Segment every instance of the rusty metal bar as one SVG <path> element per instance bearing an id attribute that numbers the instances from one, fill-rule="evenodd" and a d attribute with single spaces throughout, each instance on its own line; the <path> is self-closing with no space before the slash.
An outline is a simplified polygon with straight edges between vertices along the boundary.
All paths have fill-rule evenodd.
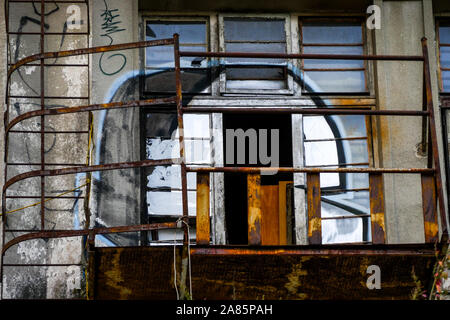
<path id="1" fill-rule="evenodd" d="M 145 107 L 153 105 L 157 105 L 170 104 L 176 103 L 176 98 L 172 97 L 166 98 L 160 98 L 154 99 L 138 100 L 126 102 L 114 102 L 102 104 L 97 104 L 73 107 L 69 107 L 50 109 L 30 111 L 23 114 L 15 118 L 8 123 L 5 128 L 5 132 L 9 132 L 9 131 L 13 126 L 22 121 L 30 118 L 45 115 L 58 115 L 81 112 L 98 111 L 96 110 L 113 109 L 135 107 Z"/>
<path id="2" fill-rule="evenodd" d="M 395 61 L 424 61 L 424 56 L 402 55 L 355 55 L 333 54 L 287 54 L 279 53 L 235 52 L 210 52 L 188 51 L 181 51 L 179 56 L 186 57 L 196 57 L 219 58 L 252 58 L 271 59 L 269 58 L 278 59 L 305 59 L 348 60 L 372 60 Z"/>
<path id="3" fill-rule="evenodd" d="M 433 243 L 439 240 L 439 227 L 437 219 L 437 213 L 436 184 L 436 180 L 434 175 L 426 174 L 421 174 L 422 195 L 423 215 L 424 219 L 424 223 L 425 243 Z"/>
<path id="4" fill-rule="evenodd" d="M 196 207 L 197 205 L 196 224 L 196 244 L 207 245 L 210 243 L 210 177 L 209 173 L 197 173 L 197 192 L 196 194 L 197 198 Z"/>
<path id="5" fill-rule="evenodd" d="M 255 174 L 256 173 L 279 171 L 277 172 L 300 173 L 401 173 L 408 174 L 431 173 L 435 172 L 434 168 L 359 168 L 307 168 L 305 167 L 301 168 L 281 167 L 277 168 L 273 167 L 201 167 L 187 166 L 187 172 L 216 172 L 239 173 Z"/>
<path id="6" fill-rule="evenodd" d="M 247 175 L 247 179 L 248 213 L 248 244 L 251 245 L 258 245 L 258 246 L 262 244 L 261 233 L 261 224 L 262 220 L 261 207 L 261 178 L 260 174 L 256 174 L 252 173 Z"/>
<path id="7" fill-rule="evenodd" d="M 449 239 L 448 238 L 447 221 L 444 200 L 444 194 L 443 190 L 441 173 L 438 144 L 437 137 L 433 102 L 432 97 L 432 91 L 429 60 L 428 55 L 427 39 L 424 37 L 422 40 L 422 46 L 425 70 L 425 81 L 424 85 L 426 89 L 426 93 L 427 109 L 429 113 L 429 124 L 431 140 L 431 148 L 433 155 L 435 171 L 437 196 L 439 204 L 439 208 L 443 238 Z"/>
<path id="8" fill-rule="evenodd" d="M 435 253 L 435 249 L 433 245 L 428 244 L 412 245 L 408 244 L 398 245 L 379 245 L 349 244 L 344 246 L 341 244 L 330 244 L 328 245 L 312 245 L 296 247 L 289 246 L 269 247 L 262 246 L 255 248 L 250 247 L 244 248 L 232 248 L 224 246 L 195 247 L 191 248 L 191 255 L 230 255 L 239 256 L 262 255 L 302 255 L 300 256 L 329 255 L 373 255 L 394 256 L 429 255 L 434 258 Z"/>
<path id="9" fill-rule="evenodd" d="M 322 240 L 321 229 L 322 231 L 321 222 L 321 201 L 320 178 L 320 173 L 307 173 L 307 200 L 308 222 L 308 240 L 309 244 L 321 244 Z"/>
<path id="10" fill-rule="evenodd" d="M 40 120 L 41 125 L 40 126 L 41 133 L 40 136 L 40 150 L 41 170 L 45 170 L 45 134 L 43 133 L 45 130 L 45 115 L 41 115 Z M 45 60 L 41 58 L 40 61 L 40 98 L 41 110 L 45 110 L 45 73 L 44 66 Z M 40 14 L 41 18 L 40 33 L 40 54 L 43 54 L 45 50 L 45 27 L 44 29 L 45 21 L 45 4 L 44 0 L 41 0 L 41 10 Z M 41 230 L 45 230 L 45 206 L 44 202 L 45 200 L 45 177 L 41 176 L 41 203 L 40 207 L 41 215 Z"/>
<path id="11" fill-rule="evenodd" d="M 385 206 L 384 202 L 383 181 L 383 177 L 381 173 L 369 173 L 369 183 L 370 205 L 371 228 L 372 232 L 372 244 L 384 244 L 386 236 L 385 235 Z"/>
<path id="12" fill-rule="evenodd" d="M 331 108 L 310 108 L 288 107 L 194 107 L 188 106 L 190 107 L 183 107 L 183 112 L 186 113 L 190 112 L 195 113 L 204 113 L 208 112 L 223 113 L 258 113 L 265 114 L 286 113 L 293 114 L 316 115 L 368 115 L 391 116 L 429 116 L 429 111 L 399 110 L 378 110 L 354 109 L 345 108 L 347 109 Z"/>
<path id="13" fill-rule="evenodd" d="M 145 41 L 129 43 L 119 44 L 107 46 L 100 46 L 88 48 L 71 50 L 54 52 L 45 52 L 29 56 L 18 61 L 8 70 L 7 75 L 7 82 L 8 84 L 11 75 L 15 70 L 22 66 L 34 61 L 42 59 L 53 59 L 86 54 L 92 54 L 106 52 L 140 48 L 153 46 L 170 45 L 174 44 L 174 38 L 169 38 L 167 39 Z"/>
<path id="14" fill-rule="evenodd" d="M 187 180 L 186 162 L 185 155 L 184 130 L 183 115 L 183 111 L 181 74 L 180 57 L 179 37 L 178 33 L 173 35 L 174 48 L 175 70 L 176 92 L 177 117 L 179 137 L 179 143 L 181 164 L 181 176 L 182 198 L 182 208 L 183 218 L 187 224 L 188 214 L 188 203 Z M 188 227 L 186 225 L 184 228 L 184 242 L 188 244 L 189 238 L 188 231 Z"/>
<path id="15" fill-rule="evenodd" d="M 54 238 L 75 237 L 82 236 L 86 236 L 90 234 L 96 235 L 99 234 L 124 233 L 129 232 L 135 232 L 156 230 L 167 229 L 177 229 L 177 222 L 168 222 L 166 223 L 160 223 L 148 224 L 129 226 L 122 226 L 106 228 L 98 228 L 78 230 L 45 231 L 34 232 L 27 234 L 19 236 L 8 242 L 3 246 L 2 251 L 2 255 L 12 246 L 21 242 L 36 239 L 43 238 L 47 239 Z"/>
<path id="16" fill-rule="evenodd" d="M 13 177 L 6 182 L 3 187 L 3 194 L 6 190 L 6 189 L 16 182 L 29 178 L 42 176 L 43 177 L 48 176 L 52 176 L 72 174 L 89 172 L 100 171 L 112 170 L 117 169 L 124 169 L 144 167 L 176 164 L 180 164 L 180 159 L 169 159 L 165 160 L 146 160 L 131 162 L 124 162 L 118 163 L 106 164 L 87 166 L 73 167 L 49 170 L 37 170 L 31 171 L 17 175 Z"/>
<path id="17" fill-rule="evenodd" d="M 342 220 L 349 219 L 366 218 L 371 217 L 371 215 L 370 214 L 366 214 L 364 215 L 360 215 L 344 216 L 326 217 L 321 217 L 321 220 Z"/>

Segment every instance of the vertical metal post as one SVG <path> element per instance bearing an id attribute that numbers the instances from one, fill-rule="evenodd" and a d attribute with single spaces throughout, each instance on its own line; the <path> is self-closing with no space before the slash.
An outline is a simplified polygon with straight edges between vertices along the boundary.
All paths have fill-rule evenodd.
<path id="1" fill-rule="evenodd" d="M 182 105 L 182 94 L 181 73 L 180 62 L 179 37 L 178 33 L 173 35 L 174 41 L 174 57 L 175 69 L 176 91 L 177 115 L 179 135 L 179 139 L 181 175 L 183 221 L 184 221 L 183 227 L 184 233 L 181 264 L 181 272 L 179 273 L 180 285 L 180 298 L 184 300 L 187 296 L 187 276 L 188 261 L 190 252 L 188 252 L 189 248 L 189 237 L 188 222 L 189 224 L 188 215 L 188 203 L 187 180 L 187 175 L 185 154 L 184 133 L 184 129 Z"/>
<path id="2" fill-rule="evenodd" d="M 41 123 L 40 130 L 40 152 L 41 170 L 45 170 L 45 133 L 44 135 L 45 127 L 45 117 L 43 114 L 40 118 Z M 41 4 L 40 39 L 40 52 L 41 54 L 45 52 L 45 27 L 44 29 L 45 21 L 45 1 L 41 0 Z M 40 59 L 40 88 L 41 93 L 40 98 L 41 110 L 45 110 L 45 83 L 44 66 L 45 62 L 44 59 Z M 40 204 L 41 212 L 41 229 L 44 230 L 45 228 L 45 177 L 41 176 L 41 206 Z"/>
<path id="3" fill-rule="evenodd" d="M 196 243 L 203 245 L 208 245 L 210 241 L 210 175 L 207 171 L 207 173 L 197 173 L 197 200 L 196 205 L 197 209 L 196 220 Z"/>
<path id="4" fill-rule="evenodd" d="M 247 184 L 248 206 L 248 245 L 261 245 L 262 241 L 261 236 L 261 224 L 262 220 L 261 209 L 261 174 L 247 174 Z"/>
<path id="5" fill-rule="evenodd" d="M 321 223 L 321 201 L 320 178 L 320 173 L 307 173 L 307 199 L 308 221 L 308 238 L 309 244 L 322 244 Z"/>
<path id="6" fill-rule="evenodd" d="M 430 174 L 421 174 L 422 195 L 423 211 L 424 223 L 425 243 L 432 243 L 438 241 L 439 233 L 439 229 L 437 217 L 436 212 L 437 212 L 436 201 L 436 183 L 434 175 Z"/>
<path id="7" fill-rule="evenodd" d="M 381 173 L 370 173 L 369 177 L 370 209 L 372 241 L 373 244 L 384 244 L 386 236 L 385 235 L 385 208 L 384 204 L 383 181 L 383 177 Z"/>
<path id="8" fill-rule="evenodd" d="M 431 150 L 433 154 L 434 163 L 435 171 L 436 188 L 439 205 L 442 232 L 443 238 L 448 239 L 447 223 L 442 182 L 439 156 L 438 149 L 437 137 L 435 119 L 433 103 L 432 96 L 432 92 L 430 71 L 427 41 L 426 37 L 422 38 L 422 39 L 422 47 L 424 62 L 424 77 L 425 81 L 424 85 L 426 89 L 426 96 L 427 110 L 429 113 L 429 123 L 431 142 Z M 433 213 L 437 215 L 437 212 Z"/>
<path id="9" fill-rule="evenodd" d="M 181 176 L 182 198 L 182 202 L 183 218 L 186 223 L 188 223 L 188 204 L 187 181 L 186 161 L 185 156 L 184 129 L 183 117 L 182 104 L 182 94 L 181 75 L 179 47 L 179 35 L 174 33 L 174 51 L 175 69 L 176 91 L 177 111 L 177 115 L 179 135 L 179 143 L 181 163 Z M 184 242 L 188 242 L 188 233 L 187 226 L 184 226 Z"/>

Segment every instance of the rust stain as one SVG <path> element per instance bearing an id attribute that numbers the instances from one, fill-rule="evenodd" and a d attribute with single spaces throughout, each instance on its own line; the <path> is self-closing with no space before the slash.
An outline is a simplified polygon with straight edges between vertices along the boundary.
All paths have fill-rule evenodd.
<path id="1" fill-rule="evenodd" d="M 424 221 L 424 227 L 426 235 L 429 235 L 433 237 L 436 237 L 436 241 L 437 240 L 437 236 L 439 231 L 439 227 L 437 223 L 435 222 Z"/>
<path id="2" fill-rule="evenodd" d="M 307 270 L 302 268 L 302 263 L 299 263 L 297 264 L 292 265 L 292 272 L 287 275 L 287 279 L 288 281 L 284 286 L 288 291 L 290 294 L 298 298 L 299 299 L 307 299 L 308 295 L 299 291 L 300 288 L 301 290 L 302 284 L 301 277 L 309 275 L 308 274 Z"/>
<path id="3" fill-rule="evenodd" d="M 113 259 L 110 261 L 111 267 L 105 273 L 106 281 L 106 285 L 117 290 L 119 294 L 119 298 L 124 300 L 132 294 L 132 291 L 124 286 L 125 281 L 124 281 L 121 270 L 120 257 L 120 248 L 118 254 L 113 255 Z"/>

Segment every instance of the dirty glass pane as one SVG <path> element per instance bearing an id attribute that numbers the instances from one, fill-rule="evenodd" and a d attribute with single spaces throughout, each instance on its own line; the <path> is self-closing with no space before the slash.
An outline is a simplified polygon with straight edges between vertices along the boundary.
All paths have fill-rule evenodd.
<path id="1" fill-rule="evenodd" d="M 341 54 L 360 55 L 364 53 L 363 47 L 362 30 L 361 22 L 353 22 L 315 21 L 301 23 L 302 34 L 301 41 L 302 52 L 309 54 Z M 305 92 L 337 93 L 362 92 L 366 92 L 365 77 L 365 70 L 359 71 L 350 69 L 365 69 L 364 61 L 360 60 L 323 60 L 303 59 L 303 67 L 306 69 L 316 69 L 313 71 L 304 70 L 304 82 L 303 87 Z M 332 71 L 328 69 L 341 69 Z M 312 46 L 307 44 L 315 44 Z"/>
<path id="2" fill-rule="evenodd" d="M 450 68 L 450 47 L 441 47 L 440 50 L 440 63 L 442 68 Z"/>
<path id="3" fill-rule="evenodd" d="M 439 40 L 441 44 L 450 44 L 450 26 L 445 26 L 445 25 L 439 27 Z"/>
<path id="4" fill-rule="evenodd" d="M 450 71 L 442 71 L 441 74 L 443 85 L 443 90 L 446 91 L 450 91 Z"/>
<path id="5" fill-rule="evenodd" d="M 224 35 L 226 41 L 246 41 L 250 40 L 259 41 L 285 41 L 286 37 L 284 29 L 284 20 L 280 19 L 274 20 L 247 18 L 226 18 L 224 21 Z"/>
<path id="6" fill-rule="evenodd" d="M 304 59 L 304 68 L 364 68 L 364 61 L 360 60 L 324 60 Z M 338 54 L 359 55 L 363 55 L 363 48 L 359 46 L 353 47 L 321 47 L 307 46 L 309 47 L 304 47 L 303 52 L 306 54 Z"/>
<path id="7" fill-rule="evenodd" d="M 195 51 L 206 52 L 208 47 L 206 21 L 147 21 L 146 28 L 146 40 L 151 40 L 172 38 L 174 33 L 180 34 L 180 51 Z M 174 93 L 176 89 L 175 86 L 175 75 L 173 70 L 175 66 L 174 59 L 174 49 L 172 44 L 165 46 L 155 46 L 146 48 L 146 66 L 145 91 L 149 93 Z M 210 85 L 211 81 L 208 63 L 208 59 L 196 57 L 183 57 L 179 60 L 182 71 L 181 75 L 183 92 L 207 93 L 210 92 Z"/>
<path id="8" fill-rule="evenodd" d="M 146 29 L 146 40 L 152 40 L 172 38 L 174 33 L 178 33 L 180 37 L 180 43 L 187 43 L 206 44 L 206 23 L 202 21 L 181 22 L 173 21 L 156 21 L 154 22 L 147 22 Z"/>
<path id="9" fill-rule="evenodd" d="M 339 93 L 362 92 L 366 91 L 364 71 L 338 71 L 340 72 L 332 71 L 307 71 L 305 74 L 305 86 L 307 92 L 322 92 L 326 93 L 328 92 Z"/>
<path id="10" fill-rule="evenodd" d="M 285 19 L 224 18 L 224 32 L 225 50 L 228 52 L 251 52 L 274 53 L 287 53 L 286 44 L 285 23 Z M 276 64 L 283 65 L 287 61 L 283 59 L 269 59 L 227 58 L 225 60 L 227 64 L 240 64 L 239 68 L 226 68 L 227 89 L 261 89 L 278 90 L 287 88 L 287 76 L 283 68 L 273 69 L 264 66 Z M 245 64 L 259 66 L 261 67 L 245 68 Z"/>
<path id="11" fill-rule="evenodd" d="M 362 43 L 362 31 L 360 23 L 331 23 L 311 22 L 307 22 L 302 24 L 302 35 L 303 43 L 340 43 L 338 44 L 345 43 Z"/>

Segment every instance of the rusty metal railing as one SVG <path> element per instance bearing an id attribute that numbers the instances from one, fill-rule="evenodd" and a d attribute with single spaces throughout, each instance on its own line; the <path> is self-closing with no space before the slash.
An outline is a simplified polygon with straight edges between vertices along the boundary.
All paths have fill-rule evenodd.
<path id="1" fill-rule="evenodd" d="M 380 55 L 354 55 L 308 54 L 254 53 L 230 52 L 177 52 L 174 59 L 178 60 L 182 57 L 224 58 L 305 59 L 397 61 L 410 61 L 423 62 L 423 77 L 424 81 L 423 90 L 423 110 L 418 111 L 410 110 L 363 110 L 331 108 L 259 107 L 190 107 L 178 106 L 178 113 L 198 113 L 205 112 L 228 113 L 277 113 L 327 115 L 357 115 L 380 116 L 418 116 L 423 118 L 423 128 L 422 136 L 423 142 L 427 139 L 426 124 L 428 124 L 428 135 L 429 143 L 427 168 L 340 168 L 334 169 L 312 168 L 219 167 L 187 167 L 187 172 L 197 172 L 200 178 L 197 188 L 209 189 L 209 172 L 248 173 L 248 242 L 252 245 L 261 245 L 260 173 L 266 170 L 271 171 L 298 173 L 307 173 L 307 181 L 308 240 L 310 244 L 321 244 L 321 206 L 320 173 L 369 173 L 369 184 L 372 233 L 372 243 L 376 244 L 385 243 L 385 217 L 383 189 L 383 174 L 389 173 L 410 174 L 421 174 L 425 241 L 429 243 L 439 241 L 439 231 L 437 219 L 436 194 L 439 205 L 440 219 L 442 231 L 442 239 L 446 242 L 448 238 L 447 223 L 436 130 L 432 96 L 427 39 L 422 38 L 422 56 Z M 197 238 L 203 244 L 209 244 L 209 201 L 197 197 L 197 201 L 203 205 L 197 207 Z M 176 77 L 180 78 L 180 70 L 177 69 Z"/>
<path id="2" fill-rule="evenodd" d="M 7 189 L 18 181 L 39 176 L 43 182 L 45 177 L 88 172 L 177 164 L 181 166 L 182 208 L 182 218 L 187 222 L 188 216 L 187 189 L 187 172 L 197 172 L 197 244 L 210 244 L 209 174 L 213 172 L 244 173 L 248 175 L 249 245 L 261 245 L 260 223 L 261 219 L 260 194 L 260 174 L 266 170 L 295 173 L 307 173 L 308 240 L 310 244 L 321 244 L 320 173 L 369 173 L 369 185 L 372 232 L 372 244 L 386 243 L 383 189 L 383 173 L 421 174 L 424 218 L 424 228 L 426 243 L 439 241 L 437 214 L 439 208 L 443 239 L 447 239 L 447 224 L 441 175 L 430 79 L 427 40 L 422 38 L 423 55 L 419 56 L 292 54 L 217 52 L 188 52 L 180 51 L 178 34 L 169 39 L 158 40 L 57 52 L 43 52 L 23 59 L 13 64 L 8 71 L 8 86 L 12 74 L 21 67 L 39 60 L 43 71 L 45 59 L 98 53 L 163 45 L 174 45 L 176 91 L 175 95 L 169 98 L 107 103 L 66 108 L 45 109 L 45 91 L 41 85 L 41 109 L 25 113 L 13 119 L 9 119 L 9 100 L 7 95 L 7 110 L 5 114 L 5 163 L 8 155 L 8 137 L 14 126 L 27 119 L 38 117 L 42 120 L 46 116 L 85 112 L 108 109 L 150 107 L 155 105 L 176 104 L 178 125 L 179 130 L 180 158 L 165 160 L 148 160 L 98 165 L 75 166 L 50 170 L 46 166 L 43 155 L 45 127 L 41 126 L 41 168 L 15 176 L 5 182 L 2 191 L 2 220 L 4 229 L 7 217 L 6 213 Z M 407 116 L 417 116 L 427 120 L 430 145 L 427 168 L 339 168 L 333 169 L 305 167 L 301 168 L 231 167 L 198 167 L 188 166 L 185 161 L 185 148 L 183 132 L 183 113 L 212 113 L 279 113 L 329 115 Z M 284 107 L 276 108 L 260 107 L 256 108 L 244 107 L 188 107 L 183 105 L 180 58 L 193 56 L 211 58 L 239 57 L 254 58 L 368 60 L 377 61 L 411 61 L 424 62 L 424 110 L 386 110 L 307 108 Z M 189 241 L 187 223 L 181 225 L 176 222 L 79 230 L 46 230 L 44 222 L 45 208 L 41 205 L 41 230 L 21 230 L 29 232 L 3 244 L 2 255 L 15 244 L 32 239 L 87 236 L 92 246 L 96 234 L 100 234 L 184 228 L 184 245 Z M 44 183 L 41 183 L 41 202 L 45 201 Z M 3 278 L 3 263 L 0 278 Z M 45 80 L 41 75 L 41 84 Z M 8 173 L 5 168 L 5 180 Z"/>

